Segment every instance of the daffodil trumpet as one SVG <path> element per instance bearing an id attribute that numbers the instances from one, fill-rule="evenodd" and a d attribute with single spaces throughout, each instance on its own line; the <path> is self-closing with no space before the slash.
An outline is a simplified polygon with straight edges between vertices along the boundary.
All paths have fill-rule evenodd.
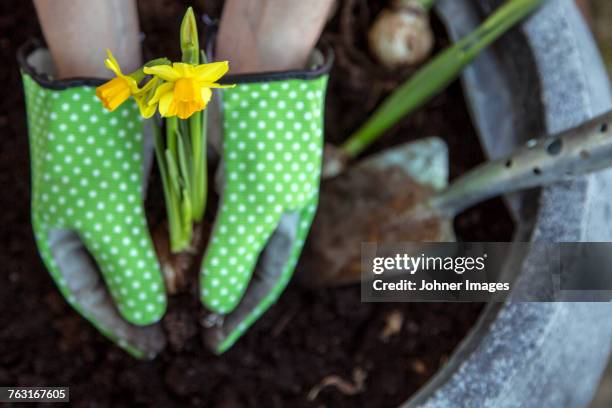
<path id="1" fill-rule="evenodd" d="M 138 92 L 140 89 L 134 74 L 124 75 L 117 61 L 114 57 L 111 51 L 107 49 L 107 58 L 104 62 L 106 67 L 114 73 L 115 77 L 97 88 L 96 89 L 96 96 L 102 101 L 103 107 L 112 112 L 122 104 L 132 95 Z"/>

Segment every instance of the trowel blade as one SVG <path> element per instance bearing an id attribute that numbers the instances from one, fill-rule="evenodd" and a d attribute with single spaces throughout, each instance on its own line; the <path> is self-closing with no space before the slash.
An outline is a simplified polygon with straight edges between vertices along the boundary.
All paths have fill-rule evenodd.
<path id="1" fill-rule="evenodd" d="M 446 143 L 438 137 L 429 137 L 397 146 L 386 150 L 372 156 L 364 160 L 355 167 L 383 171 L 395 166 L 400 169 L 418 183 L 432 188 L 437 191 L 445 188 L 448 183 L 449 168 L 448 151 Z"/>
<path id="2" fill-rule="evenodd" d="M 338 176 L 327 180 L 322 184 L 320 205 L 303 259 L 307 269 L 320 271 L 316 277 L 310 274 L 308 280 L 312 286 L 334 286 L 358 282 L 360 278 L 361 243 L 366 242 L 390 243 L 407 242 L 428 242 L 455 241 L 451 220 L 432 214 L 425 218 L 399 220 L 410 210 L 421 204 L 438 191 L 445 188 L 448 182 L 448 150 L 444 141 L 436 136 L 401 145 L 374 155 L 354 165 Z"/>
<path id="3" fill-rule="evenodd" d="M 381 171 L 394 167 L 400 169 L 418 183 L 430 187 L 436 191 L 442 190 L 448 186 L 449 170 L 448 147 L 444 140 L 435 136 L 407 143 L 388 149 L 370 157 L 356 166 Z M 439 242 L 453 242 L 457 240 L 450 220 L 442 220 Z"/>

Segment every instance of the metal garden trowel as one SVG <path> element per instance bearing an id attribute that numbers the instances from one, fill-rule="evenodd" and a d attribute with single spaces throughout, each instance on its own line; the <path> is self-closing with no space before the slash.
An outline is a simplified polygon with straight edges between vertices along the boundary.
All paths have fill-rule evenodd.
<path id="1" fill-rule="evenodd" d="M 361 242 L 389 243 L 408 242 L 447 242 L 455 240 L 452 224 L 455 215 L 474 204 L 498 195 L 552 183 L 612 166 L 612 132 L 608 129 L 612 121 L 612 113 L 608 113 L 553 137 L 532 140 L 506 158 L 484 163 L 447 185 L 448 171 L 448 158 L 446 144 L 440 138 L 431 138 L 407 144 L 367 159 L 322 184 L 320 204 L 303 260 L 309 273 L 308 284 L 318 286 L 335 286 L 358 282 L 361 277 Z"/>

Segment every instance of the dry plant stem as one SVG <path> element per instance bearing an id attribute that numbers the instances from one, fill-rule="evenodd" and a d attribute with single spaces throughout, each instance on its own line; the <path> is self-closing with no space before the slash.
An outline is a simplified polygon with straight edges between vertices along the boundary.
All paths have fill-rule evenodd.
<path id="1" fill-rule="evenodd" d="M 298 0 L 228 0 L 225 4 L 220 24 L 217 42 L 217 60 L 230 60 L 231 74 L 254 72 L 279 71 L 304 68 L 309 56 L 316 44 L 322 31 L 329 13 L 335 0 L 312 0 L 308 1 Z"/>
<path id="2" fill-rule="evenodd" d="M 109 77 L 109 72 L 102 63 L 106 57 L 105 50 L 110 48 L 126 73 L 140 68 L 141 62 L 141 54 L 138 18 L 135 0 L 106 0 L 102 1 L 80 0 L 34 0 L 35 5 L 44 36 L 51 52 L 57 71 L 57 78 L 92 76 L 97 77 Z"/>

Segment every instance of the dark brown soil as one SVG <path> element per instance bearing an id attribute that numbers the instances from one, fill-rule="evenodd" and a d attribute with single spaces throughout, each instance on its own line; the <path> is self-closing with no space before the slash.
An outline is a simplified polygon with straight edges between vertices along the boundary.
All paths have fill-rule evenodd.
<path id="1" fill-rule="evenodd" d="M 0 103 L 0 184 L 5 192 L 0 197 L 0 264 L 4 270 L 0 275 L 0 385 L 70 385 L 71 399 L 75 406 L 128 406 L 285 407 L 397 406 L 427 381 L 436 372 L 478 318 L 482 304 L 362 304 L 358 287 L 312 291 L 293 284 L 278 302 L 234 348 L 219 358 L 204 350 L 196 317 L 186 313 L 194 307 L 194 299 L 183 296 L 173 299 L 166 329 L 171 321 L 175 331 L 169 348 L 151 363 L 133 360 L 98 334 L 63 301 L 38 258 L 29 223 L 29 161 L 23 97 L 15 59 L 16 47 L 31 36 L 40 36 L 31 2 L 0 2 L 0 55 L 4 64 L 0 69 L 0 78 L 4 91 Z M 408 73 L 381 73 L 371 64 L 359 64 L 365 55 L 354 50 L 364 49 L 364 25 L 379 8 L 376 2 L 345 1 L 324 34 L 340 55 L 331 79 L 327 109 L 327 140 L 337 143 L 362 121 L 397 79 Z M 374 146 L 374 150 L 429 135 L 439 135 L 449 142 L 453 177 L 483 160 L 457 83 L 421 110 L 410 116 Z M 140 0 L 146 45 L 152 53 L 176 56 L 177 26 L 188 1 Z M 461 215 L 454 226 L 464 240 L 510 240 L 512 224 L 500 200 L 485 203 Z M 218 16 L 220 9 L 218 1 L 195 1 L 196 9 Z M 331 384 L 315 393 L 310 391 L 321 383 Z"/>

